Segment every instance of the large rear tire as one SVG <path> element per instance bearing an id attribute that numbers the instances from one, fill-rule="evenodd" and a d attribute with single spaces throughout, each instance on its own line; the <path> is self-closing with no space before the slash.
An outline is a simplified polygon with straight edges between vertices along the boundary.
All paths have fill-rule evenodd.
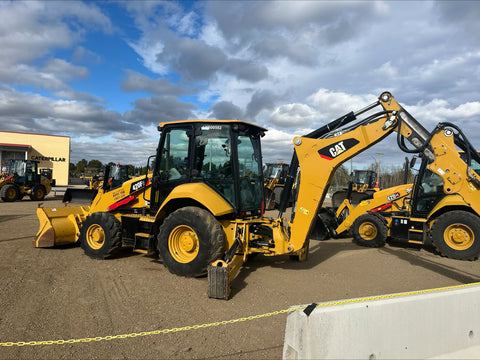
<path id="1" fill-rule="evenodd" d="M 46 192 L 45 187 L 42 185 L 34 185 L 32 189 L 31 188 L 30 199 L 33 201 L 41 201 L 45 198 Z"/>
<path id="2" fill-rule="evenodd" d="M 13 184 L 5 184 L 0 190 L 0 195 L 1 199 L 5 202 L 12 202 L 16 201 L 19 197 L 19 191 L 18 187 Z"/>
<path id="3" fill-rule="evenodd" d="M 81 246 L 85 253 L 92 258 L 99 259 L 105 259 L 113 257 L 120 249 L 122 245 L 121 230 L 121 223 L 117 220 L 113 214 L 105 212 L 97 212 L 88 216 L 82 224 L 79 237 Z"/>
<path id="4" fill-rule="evenodd" d="M 438 252 L 443 256 L 455 259 L 464 260 L 474 260 L 478 258 L 480 253 L 480 220 L 478 216 L 465 211 L 456 210 L 448 212 L 438 217 L 435 221 L 432 227 L 431 236 L 432 243 Z"/>
<path id="5" fill-rule="evenodd" d="M 359 245 L 367 247 L 381 247 L 385 245 L 388 234 L 388 229 L 385 221 L 382 216 L 375 213 L 371 214 L 365 214 L 360 216 L 354 221 L 353 226 L 353 233 L 354 241 Z"/>
<path id="6" fill-rule="evenodd" d="M 208 265 L 212 262 L 222 257 L 225 247 L 225 234 L 220 224 L 214 216 L 209 212 L 203 209 L 195 207 L 186 207 L 177 210 L 168 216 L 160 227 L 158 237 L 158 246 L 159 254 L 168 270 L 172 273 L 177 275 L 189 277 L 198 277 L 207 274 Z"/>

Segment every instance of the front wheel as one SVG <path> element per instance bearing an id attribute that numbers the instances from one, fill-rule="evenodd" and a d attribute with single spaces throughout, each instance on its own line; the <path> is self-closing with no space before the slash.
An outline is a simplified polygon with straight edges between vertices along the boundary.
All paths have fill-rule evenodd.
<path id="1" fill-rule="evenodd" d="M 46 192 L 44 186 L 40 185 L 35 185 L 31 190 L 30 196 L 31 200 L 36 201 L 41 201 L 45 198 Z"/>
<path id="2" fill-rule="evenodd" d="M 13 184 L 5 184 L 0 190 L 0 196 L 3 201 L 8 202 L 12 202 L 16 201 L 19 197 L 19 191 L 18 187 Z"/>
<path id="3" fill-rule="evenodd" d="M 432 242 L 437 251 L 443 256 L 455 259 L 464 260 L 474 260 L 478 258 L 480 253 L 480 221 L 479 217 L 468 212 L 458 210 L 448 212 L 438 217 L 432 226 L 431 237 Z"/>
<path id="4" fill-rule="evenodd" d="M 195 207 L 186 207 L 177 210 L 169 215 L 159 229 L 158 240 L 158 246 L 159 254 L 168 270 L 172 273 L 177 275 L 189 277 L 197 277 L 205 275 L 209 264 L 222 256 L 225 246 L 225 234 L 220 224 L 211 213 L 203 209 Z"/>
<path id="5" fill-rule="evenodd" d="M 385 220 L 379 215 L 373 213 L 371 214 L 366 214 L 362 215 L 355 220 L 353 224 L 353 236 L 356 243 L 362 246 L 369 247 L 380 247 L 384 246 L 388 235 L 388 229 Z"/>
<path id="6" fill-rule="evenodd" d="M 112 257 L 120 250 L 122 244 L 121 233 L 121 224 L 115 217 L 113 214 L 105 212 L 95 212 L 88 216 L 82 224 L 79 237 L 81 246 L 85 253 L 89 256 L 96 259 L 104 259 Z"/>

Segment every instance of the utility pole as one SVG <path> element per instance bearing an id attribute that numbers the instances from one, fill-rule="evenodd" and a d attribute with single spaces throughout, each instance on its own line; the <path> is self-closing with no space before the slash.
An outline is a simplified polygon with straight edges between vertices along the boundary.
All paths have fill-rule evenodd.
<path id="1" fill-rule="evenodd" d="M 377 164 L 377 180 L 379 184 L 380 182 L 380 155 L 383 155 L 383 153 L 376 153 L 378 157 Z"/>

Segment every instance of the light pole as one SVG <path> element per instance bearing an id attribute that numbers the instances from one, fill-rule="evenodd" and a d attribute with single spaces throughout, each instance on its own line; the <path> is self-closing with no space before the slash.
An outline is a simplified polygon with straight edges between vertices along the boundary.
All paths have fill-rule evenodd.
<path id="1" fill-rule="evenodd" d="M 378 157 L 377 166 L 377 180 L 379 184 L 380 178 L 380 155 L 383 155 L 383 153 L 376 153 Z"/>

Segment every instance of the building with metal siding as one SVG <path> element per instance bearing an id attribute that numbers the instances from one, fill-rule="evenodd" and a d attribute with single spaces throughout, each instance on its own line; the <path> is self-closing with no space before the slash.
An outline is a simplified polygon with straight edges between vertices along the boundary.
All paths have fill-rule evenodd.
<path id="1" fill-rule="evenodd" d="M 2 169 L 10 164 L 10 160 L 18 159 L 33 160 L 39 161 L 39 169 L 47 168 L 52 169 L 52 173 L 57 185 L 68 185 L 70 154 L 70 137 L 66 136 L 25 133 L 0 131 L 0 161 Z"/>

